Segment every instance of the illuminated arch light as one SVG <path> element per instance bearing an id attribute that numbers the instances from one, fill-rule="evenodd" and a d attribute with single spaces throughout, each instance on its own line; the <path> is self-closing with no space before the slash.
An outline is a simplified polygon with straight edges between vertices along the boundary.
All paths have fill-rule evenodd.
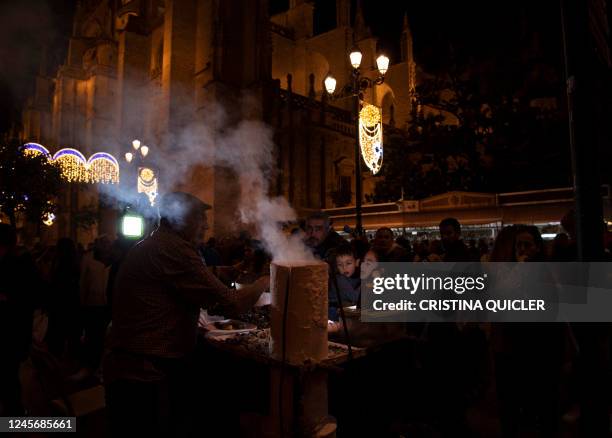
<path id="1" fill-rule="evenodd" d="M 89 182 L 89 173 L 87 167 L 87 161 L 81 152 L 75 149 L 69 148 L 65 148 L 56 152 L 53 156 L 53 161 L 59 164 L 63 177 L 70 182 Z"/>
<path id="2" fill-rule="evenodd" d="M 99 152 L 94 154 L 87 160 L 81 152 L 72 148 L 63 148 L 52 155 L 44 146 L 36 143 L 28 143 L 24 145 L 24 154 L 31 156 L 42 154 L 48 157 L 50 161 L 57 163 L 60 167 L 63 177 L 70 182 L 117 184 L 119 181 L 119 164 L 116 158 L 111 154 L 104 152 Z"/>
<path id="3" fill-rule="evenodd" d="M 102 152 L 99 152 L 94 154 L 90 157 L 86 166 L 89 176 L 89 182 L 107 184 L 117 184 L 119 181 L 119 164 L 115 157 L 110 154 Z"/>
<path id="4" fill-rule="evenodd" d="M 359 140 L 362 156 L 366 164 L 373 174 L 378 173 L 382 167 L 383 157 L 383 145 L 382 112 L 381 108 L 365 103 L 359 114 Z"/>
<path id="5" fill-rule="evenodd" d="M 24 154 L 26 155 L 35 156 L 40 154 L 44 155 L 51 159 L 51 155 L 48 149 L 47 149 L 43 146 L 37 143 L 28 143 L 24 145 Z"/>

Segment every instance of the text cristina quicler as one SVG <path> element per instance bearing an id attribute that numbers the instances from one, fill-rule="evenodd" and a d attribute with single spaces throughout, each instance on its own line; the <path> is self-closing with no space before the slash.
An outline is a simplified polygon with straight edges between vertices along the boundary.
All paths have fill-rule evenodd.
<path id="1" fill-rule="evenodd" d="M 485 301 L 477 300 L 450 299 L 444 300 L 422 300 L 417 302 L 405 299 L 398 302 L 385 302 L 382 300 L 375 300 L 372 306 L 374 311 L 479 311 L 486 310 L 492 312 L 515 311 L 545 311 L 545 300 L 533 299 L 525 300 L 519 299 L 513 300 L 509 299 L 499 300 L 490 299 Z"/>

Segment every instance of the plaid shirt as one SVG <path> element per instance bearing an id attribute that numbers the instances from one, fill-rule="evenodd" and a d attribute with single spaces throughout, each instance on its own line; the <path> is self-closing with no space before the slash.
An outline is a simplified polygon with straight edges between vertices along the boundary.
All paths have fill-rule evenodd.
<path id="1" fill-rule="evenodd" d="M 200 307 L 214 308 L 216 313 L 230 315 L 244 312 L 255 303 L 263 290 L 263 286 L 256 285 L 238 290 L 229 289 L 208 271 L 194 246 L 169 229 L 161 227 L 130 250 L 118 273 L 113 294 L 112 325 L 110 340 L 110 348 L 116 352 L 163 358 L 180 358 L 188 356 L 193 350 L 196 343 L 198 318 Z"/>

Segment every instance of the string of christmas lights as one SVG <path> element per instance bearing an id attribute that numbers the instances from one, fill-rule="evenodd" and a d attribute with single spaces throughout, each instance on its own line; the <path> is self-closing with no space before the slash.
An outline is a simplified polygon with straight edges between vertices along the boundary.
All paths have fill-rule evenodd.
<path id="1" fill-rule="evenodd" d="M 24 154 L 32 156 L 40 154 L 46 155 L 50 161 L 57 163 L 60 167 L 63 177 L 69 182 L 112 184 L 117 184 L 119 181 L 119 164 L 115 157 L 110 154 L 103 152 L 95 153 L 87 161 L 82 153 L 75 149 L 69 148 L 65 148 L 58 151 L 52 156 L 45 147 L 36 143 L 29 143 L 24 146 Z"/>

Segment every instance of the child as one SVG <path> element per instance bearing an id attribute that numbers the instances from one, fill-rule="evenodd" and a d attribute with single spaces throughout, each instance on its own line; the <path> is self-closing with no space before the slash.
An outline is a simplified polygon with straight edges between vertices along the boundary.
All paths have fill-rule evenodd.
<path id="1" fill-rule="evenodd" d="M 335 250 L 335 263 L 336 271 L 330 279 L 329 290 L 329 320 L 338 321 L 338 309 L 340 305 L 336 288 L 337 287 L 344 307 L 354 305 L 357 303 L 359 297 L 361 281 L 358 268 L 360 260 L 355 256 L 354 250 L 348 245 L 342 245 Z"/>
<path id="2" fill-rule="evenodd" d="M 373 278 L 380 275 L 379 263 L 380 259 L 379 251 L 373 249 L 369 249 L 366 253 L 363 258 L 361 265 L 361 277 L 362 281 L 372 281 Z"/>
<path id="3" fill-rule="evenodd" d="M 356 260 L 359 270 L 360 282 L 357 288 L 356 305 L 359 310 L 361 307 L 361 284 L 365 284 L 372 283 L 374 278 L 382 275 L 382 270 L 379 264 L 382 256 L 380 251 L 371 248 L 365 252 L 361 261 Z M 334 320 L 331 317 L 331 306 L 330 308 L 330 321 L 328 324 L 328 333 L 334 333 L 341 332 L 343 328 L 342 322 L 336 322 L 338 318 L 337 312 Z M 334 294 L 336 289 L 331 289 L 330 285 L 330 289 Z M 343 300 L 344 305 L 344 296 L 342 296 Z M 332 302 L 330 298 L 330 303 Z"/>

